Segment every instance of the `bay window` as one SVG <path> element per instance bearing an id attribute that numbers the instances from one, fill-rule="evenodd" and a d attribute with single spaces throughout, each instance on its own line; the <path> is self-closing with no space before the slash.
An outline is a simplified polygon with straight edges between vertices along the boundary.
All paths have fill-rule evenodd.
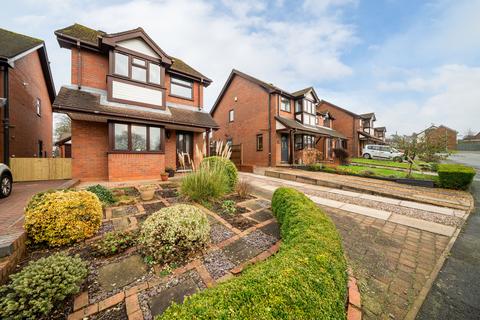
<path id="1" fill-rule="evenodd" d="M 178 78 L 172 77 L 170 83 L 170 94 L 176 96 L 183 98 L 189 99 L 193 99 L 193 83 L 192 81 L 184 80 Z"/>
<path id="2" fill-rule="evenodd" d="M 110 123 L 111 137 L 111 147 L 112 151 L 139 152 L 163 152 L 164 129 L 160 127 L 146 125 L 136 124 L 114 123 Z"/>

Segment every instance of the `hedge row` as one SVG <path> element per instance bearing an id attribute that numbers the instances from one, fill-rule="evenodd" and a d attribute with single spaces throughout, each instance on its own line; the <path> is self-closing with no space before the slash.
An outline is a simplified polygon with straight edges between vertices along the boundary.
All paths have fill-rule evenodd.
<path id="1" fill-rule="evenodd" d="M 345 305 L 347 282 L 346 264 L 339 234 L 331 220 L 306 196 L 290 188 L 280 188 L 275 191 L 272 201 L 272 208 L 281 226 L 282 244 L 278 253 L 265 261 L 249 267 L 238 277 L 187 298 L 182 305 L 174 304 L 156 319 L 329 319 L 345 319 Z"/>
<path id="2" fill-rule="evenodd" d="M 472 181 L 476 173 L 475 169 L 471 167 L 455 164 L 439 164 L 437 172 L 438 173 L 439 181 L 440 186 L 444 188 L 456 189 L 460 189 L 464 190 L 468 188 Z"/>

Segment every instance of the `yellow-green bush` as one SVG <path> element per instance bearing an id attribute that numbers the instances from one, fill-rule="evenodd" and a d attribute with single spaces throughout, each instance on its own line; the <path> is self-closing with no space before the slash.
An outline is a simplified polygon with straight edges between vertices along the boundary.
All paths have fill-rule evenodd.
<path id="1" fill-rule="evenodd" d="M 96 195 L 88 191 L 76 191 L 66 190 L 61 191 L 42 193 L 35 195 L 28 204 L 25 213 L 25 229 L 29 237 L 34 243 L 45 244 L 52 246 L 59 246 L 67 244 L 93 236 L 98 230 L 101 224 L 102 214 L 102 207 L 101 203 Z"/>

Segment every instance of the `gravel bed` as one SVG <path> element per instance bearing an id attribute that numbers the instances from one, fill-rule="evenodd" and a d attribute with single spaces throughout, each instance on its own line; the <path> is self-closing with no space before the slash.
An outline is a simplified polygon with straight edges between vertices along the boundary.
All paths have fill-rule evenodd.
<path id="1" fill-rule="evenodd" d="M 206 268 L 214 280 L 218 279 L 227 274 L 229 270 L 235 267 L 235 266 L 225 255 L 220 249 L 215 251 L 211 252 L 204 257 L 203 261 Z"/>
<path id="2" fill-rule="evenodd" d="M 234 234 L 234 233 L 222 224 L 218 223 L 211 225 L 210 235 L 212 243 L 216 244 L 228 239 L 235 235 Z"/>
<path id="3" fill-rule="evenodd" d="M 270 235 L 268 235 L 263 232 L 259 230 L 256 230 L 243 238 L 247 243 L 263 251 L 267 250 L 268 249 L 274 244 L 277 242 L 277 239 Z"/>
<path id="4" fill-rule="evenodd" d="M 122 302 L 102 311 L 93 315 L 88 317 L 89 320 L 128 320 L 128 317 L 126 311 L 126 307 L 124 302 Z"/>
<path id="5" fill-rule="evenodd" d="M 111 221 L 105 221 L 107 222 L 103 222 L 98 231 L 95 235 L 96 236 L 104 235 L 105 234 L 114 230 L 113 222 Z"/>
<path id="6" fill-rule="evenodd" d="M 318 196 L 324 198 L 371 208 L 382 210 L 428 221 L 450 226 L 458 226 L 462 223 L 462 218 L 436 213 L 418 209 L 410 208 L 393 204 L 385 203 L 372 200 L 359 198 L 336 194 L 328 192 L 316 191 L 309 189 L 305 190 L 308 194 Z"/>
<path id="7" fill-rule="evenodd" d="M 150 310 L 149 303 L 149 299 L 160 294 L 165 290 L 169 288 L 173 287 L 187 280 L 192 279 L 200 290 L 204 290 L 206 287 L 198 274 L 194 269 L 177 277 L 170 279 L 166 283 L 162 283 L 150 289 L 142 291 L 138 294 L 139 303 L 144 316 L 144 320 L 154 320 Z"/>

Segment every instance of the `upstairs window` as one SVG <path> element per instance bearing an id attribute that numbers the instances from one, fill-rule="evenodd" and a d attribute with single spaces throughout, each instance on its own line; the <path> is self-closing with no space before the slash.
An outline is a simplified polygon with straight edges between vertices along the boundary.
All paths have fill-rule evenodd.
<path id="1" fill-rule="evenodd" d="M 234 111 L 233 109 L 229 111 L 229 122 L 233 122 L 234 120 Z"/>
<path id="2" fill-rule="evenodd" d="M 256 137 L 256 150 L 259 151 L 263 151 L 263 134 L 257 134 Z"/>
<path id="3" fill-rule="evenodd" d="M 289 99 L 285 97 L 281 97 L 281 101 L 280 108 L 282 111 L 289 112 L 291 111 L 290 99 Z"/>
<path id="4" fill-rule="evenodd" d="M 181 79 L 172 77 L 171 79 L 170 88 L 170 94 L 176 96 L 183 98 L 189 99 L 193 99 L 193 82 L 191 81 Z"/>
<path id="5" fill-rule="evenodd" d="M 41 100 L 38 98 L 36 98 L 35 102 L 35 106 L 36 114 L 39 116 L 41 116 Z"/>
<path id="6" fill-rule="evenodd" d="M 304 100 L 304 107 L 303 111 L 310 114 L 315 114 L 315 107 L 313 102 L 309 100 L 305 99 Z"/>
<path id="7" fill-rule="evenodd" d="M 151 61 L 146 60 L 122 53 L 118 52 L 114 52 L 114 66 L 113 70 L 114 74 L 132 79 L 132 80 L 159 85 L 161 84 L 161 69 L 159 65 Z"/>
<path id="8" fill-rule="evenodd" d="M 331 121 L 332 120 L 328 117 L 326 117 L 323 122 L 323 125 L 326 127 L 330 127 Z"/>
<path id="9" fill-rule="evenodd" d="M 295 103 L 295 112 L 297 113 L 302 111 L 302 100 L 297 100 Z"/>

